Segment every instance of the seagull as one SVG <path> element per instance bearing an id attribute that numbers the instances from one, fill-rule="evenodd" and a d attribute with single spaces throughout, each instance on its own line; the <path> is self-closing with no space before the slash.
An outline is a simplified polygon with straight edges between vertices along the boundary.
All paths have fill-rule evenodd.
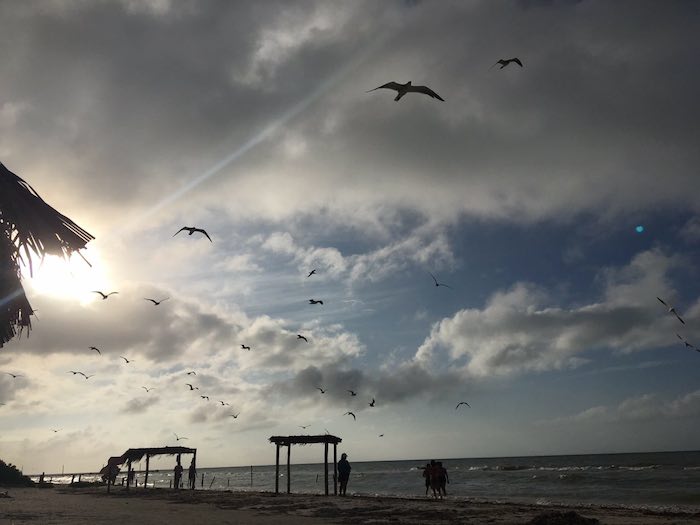
<path id="1" fill-rule="evenodd" d="M 196 375 L 196 372 L 194 371 L 189 371 L 191 372 L 187 372 L 186 375 Z"/>
<path id="2" fill-rule="evenodd" d="M 182 231 L 188 231 L 190 236 L 195 232 L 199 232 L 206 236 L 210 241 L 211 242 L 213 242 L 209 235 L 208 234 L 204 229 L 193 227 L 183 227 L 179 230 L 173 236 L 173 237 Z"/>
<path id="3" fill-rule="evenodd" d="M 385 434 L 381 434 L 377 437 L 381 437 L 380 438 L 385 436 L 383 435 Z"/>
<path id="4" fill-rule="evenodd" d="M 375 407 L 375 399 L 373 398 L 370 404 L 369 402 L 368 404 L 370 407 Z"/>
<path id="5" fill-rule="evenodd" d="M 150 392 L 151 389 L 152 391 L 155 387 L 148 388 L 144 386 L 141 387 L 147 391 L 145 392 Z"/>
<path id="6" fill-rule="evenodd" d="M 247 346 L 243 344 L 241 344 L 241 348 L 249 351 L 251 350 L 251 347 L 249 346 Z"/>
<path id="7" fill-rule="evenodd" d="M 237 417 L 241 414 L 239 413 L 235 414 L 230 414 L 230 417 L 234 417 L 232 418 L 237 419 Z"/>
<path id="8" fill-rule="evenodd" d="M 121 358 L 125 360 L 125 364 L 127 364 L 131 362 L 133 362 L 133 360 L 130 360 L 123 356 L 118 356 Z"/>
<path id="9" fill-rule="evenodd" d="M 410 80 L 404 84 L 397 83 L 392 81 L 371 90 L 367 91 L 367 93 L 375 90 L 384 88 L 396 90 L 398 93 L 394 100 L 398 101 L 405 95 L 410 92 L 422 93 L 428 95 L 441 101 L 445 101 L 435 92 L 426 86 L 413 86 Z"/>
<path id="10" fill-rule="evenodd" d="M 352 390 L 345 390 L 350 393 L 350 395 L 354 397 L 354 396 L 358 395 Z"/>
<path id="11" fill-rule="evenodd" d="M 515 58 L 507 59 L 502 59 L 498 60 L 495 64 L 492 65 L 490 69 L 496 65 L 501 64 L 501 67 L 498 69 L 502 69 L 511 63 L 515 63 L 519 65 L 520 67 L 524 67 L 522 63 L 518 58 L 514 57 Z"/>
<path id="12" fill-rule="evenodd" d="M 434 275 L 431 272 L 430 274 L 434 281 L 436 287 L 443 286 L 448 288 L 453 289 L 452 287 L 446 284 L 438 282 Z"/>
<path id="13" fill-rule="evenodd" d="M 201 395 L 199 396 L 203 399 L 206 399 L 208 401 L 210 400 L 209 396 L 205 395 Z"/>
<path id="14" fill-rule="evenodd" d="M 185 437 L 179 437 L 178 435 L 174 433 L 175 437 L 176 437 L 176 441 L 185 440 L 189 438 Z"/>
<path id="15" fill-rule="evenodd" d="M 356 417 L 354 413 L 349 411 L 344 414 L 345 415 L 351 415 L 354 419 L 355 421 L 356 419 Z"/>
<path id="16" fill-rule="evenodd" d="M 300 424 L 299 428 L 305 429 L 309 427 L 310 425 L 301 426 Z"/>
<path id="17" fill-rule="evenodd" d="M 317 269 L 312 269 L 314 270 L 311 270 L 307 276 L 307 278 L 311 276 L 312 275 L 316 274 Z"/>
<path id="18" fill-rule="evenodd" d="M 660 301 L 663 305 L 667 307 L 669 313 L 673 313 L 682 324 L 685 324 L 685 322 L 679 315 L 674 307 L 668 304 L 660 298 L 657 296 L 658 301 Z"/>
<path id="19" fill-rule="evenodd" d="M 297 334 L 297 339 L 299 339 L 303 340 L 308 343 L 308 339 L 304 336 L 300 334 Z"/>
<path id="20" fill-rule="evenodd" d="M 20 374 L 15 374 L 7 372 L 5 373 L 9 375 L 14 379 L 18 378 L 19 377 L 24 377 Z"/>
<path id="21" fill-rule="evenodd" d="M 324 304 L 322 300 L 309 299 L 309 304 L 319 304 L 323 305 Z"/>
<path id="22" fill-rule="evenodd" d="M 685 346 L 686 348 L 690 348 L 700 352 L 700 349 L 691 344 L 685 339 L 683 337 L 676 333 L 677 336 Z"/>
<path id="23" fill-rule="evenodd" d="M 224 406 L 226 405 L 230 406 L 230 404 L 229 403 L 225 403 L 224 401 L 219 400 L 219 401 L 223 407 Z"/>
<path id="24" fill-rule="evenodd" d="M 323 389 L 319 387 L 316 387 L 316 389 L 317 389 L 322 393 L 320 394 L 325 394 L 326 391 Z"/>
<path id="25" fill-rule="evenodd" d="M 196 389 L 196 390 L 200 390 L 199 389 L 198 387 L 194 387 L 192 384 L 186 383 L 187 387 L 188 385 L 191 391 L 192 391 Z"/>
<path id="26" fill-rule="evenodd" d="M 462 405 L 466 405 L 467 407 L 471 408 L 469 404 L 466 402 L 459 402 L 455 408 L 456 409 L 457 409 Z"/>
<path id="27" fill-rule="evenodd" d="M 118 294 L 120 292 L 111 292 L 107 294 L 104 293 L 100 291 L 93 291 L 93 293 L 97 293 L 102 296 L 103 301 L 104 300 L 108 299 L 108 297 L 114 294 Z"/>
<path id="28" fill-rule="evenodd" d="M 78 374 L 83 375 L 85 379 L 86 380 L 90 379 L 89 378 L 94 376 L 94 374 L 90 375 L 87 375 L 82 372 L 78 372 Z"/>
<path id="29" fill-rule="evenodd" d="M 63 429 L 50 429 L 55 433 L 56 433 L 60 431 L 61 430 Z"/>
<path id="30" fill-rule="evenodd" d="M 169 297 L 165 297 L 167 298 L 162 299 L 159 301 L 157 301 L 151 298 L 144 298 L 145 300 L 153 302 L 154 305 L 157 306 L 161 304 L 163 302 L 169 299 Z"/>
<path id="31" fill-rule="evenodd" d="M 97 352 L 97 353 L 101 355 L 101 352 L 97 347 L 91 346 L 88 348 Z"/>

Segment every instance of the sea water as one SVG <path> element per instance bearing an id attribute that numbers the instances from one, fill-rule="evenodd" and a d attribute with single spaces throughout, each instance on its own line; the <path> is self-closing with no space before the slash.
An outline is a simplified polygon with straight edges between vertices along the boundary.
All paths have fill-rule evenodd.
<path id="1" fill-rule="evenodd" d="M 543 504 L 578 504 L 635 506 L 669 509 L 700 510 L 700 451 L 678 452 L 548 456 L 459 459 L 433 458 L 393 461 L 351 462 L 352 469 L 347 494 L 383 496 L 426 497 L 422 467 L 431 459 L 440 460 L 447 469 L 450 482 L 447 486 L 448 497 L 469 500 Z M 198 468 L 196 489 L 248 491 L 275 491 L 275 465 L 252 467 L 238 467 Z M 323 464 L 291 464 L 291 488 L 294 493 L 322 494 L 325 490 Z M 173 479 L 173 471 L 149 472 L 148 486 L 169 487 Z M 287 492 L 286 465 L 280 464 L 279 492 Z M 69 483 L 72 476 L 46 475 L 55 483 Z M 329 464 L 329 483 L 331 494 L 333 490 L 333 467 Z M 97 475 L 82 475 L 82 481 L 95 480 Z M 144 475 L 137 472 L 138 485 L 143 485 Z"/>

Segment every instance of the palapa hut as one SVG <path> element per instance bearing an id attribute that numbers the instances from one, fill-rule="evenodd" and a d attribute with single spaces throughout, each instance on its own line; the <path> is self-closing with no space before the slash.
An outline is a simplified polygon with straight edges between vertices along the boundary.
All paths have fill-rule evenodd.
<path id="1" fill-rule="evenodd" d="M 276 463 L 275 494 L 279 493 L 279 463 L 280 447 L 287 446 L 287 493 L 291 493 L 291 470 L 290 466 L 291 452 L 291 448 L 292 444 L 305 445 L 319 443 L 324 443 L 324 467 L 325 495 L 329 495 L 329 485 L 328 454 L 329 444 L 333 444 L 333 475 L 334 495 L 337 495 L 337 444 L 343 441 L 341 438 L 329 434 L 310 436 L 312 435 L 290 436 L 273 436 L 269 438 L 270 442 L 275 443 L 276 447 Z"/>
<path id="2" fill-rule="evenodd" d="M 131 466 L 133 462 L 140 461 L 145 455 L 146 459 L 146 464 L 144 486 L 146 486 L 148 481 L 149 467 L 149 461 L 151 456 L 160 455 L 172 455 L 193 454 L 193 462 L 196 469 L 196 457 L 197 449 L 179 446 L 167 447 L 137 448 L 130 448 L 123 455 L 110 457 L 107 464 L 100 472 L 103 476 L 103 480 L 106 477 L 108 485 L 108 491 L 116 476 L 115 469 L 118 474 L 118 466 L 127 463 L 127 473 L 131 472 Z M 127 474 L 127 490 L 130 487 L 131 477 Z"/>

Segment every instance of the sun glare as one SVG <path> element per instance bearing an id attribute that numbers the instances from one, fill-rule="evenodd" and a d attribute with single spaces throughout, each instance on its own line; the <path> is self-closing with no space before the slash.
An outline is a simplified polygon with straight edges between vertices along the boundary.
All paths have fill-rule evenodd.
<path id="1" fill-rule="evenodd" d="M 91 291 L 109 287 L 110 283 L 98 252 L 94 249 L 88 249 L 83 252 L 86 259 L 92 264 L 91 268 L 79 255 L 75 254 L 68 260 L 48 254 L 43 261 L 34 261 L 34 273 L 31 277 L 28 267 L 22 269 L 24 286 L 33 292 L 40 295 L 46 295 L 66 299 L 75 299 L 84 304 L 95 299 L 96 295 Z"/>

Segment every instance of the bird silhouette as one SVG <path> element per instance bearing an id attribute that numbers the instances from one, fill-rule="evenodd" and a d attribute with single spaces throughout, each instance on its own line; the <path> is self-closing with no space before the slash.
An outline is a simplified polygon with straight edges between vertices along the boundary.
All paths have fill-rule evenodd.
<path id="1" fill-rule="evenodd" d="M 149 392 L 155 388 L 155 387 L 148 388 L 144 386 L 141 387 L 145 390 L 147 391 L 145 392 Z"/>
<path id="2" fill-rule="evenodd" d="M 371 407 L 375 407 L 375 400 L 374 397 L 370 403 L 367 404 Z"/>
<path id="3" fill-rule="evenodd" d="M 384 434 L 381 434 L 377 437 L 384 437 Z"/>
<path id="4" fill-rule="evenodd" d="M 404 84 L 397 83 L 392 81 L 366 92 L 368 93 L 380 89 L 391 89 L 398 92 L 394 100 L 398 101 L 409 92 L 413 92 L 425 94 L 444 102 L 444 99 L 431 89 L 426 86 L 413 86 L 411 80 Z"/>
<path id="5" fill-rule="evenodd" d="M 220 402 L 222 406 L 226 406 L 226 405 L 230 406 L 230 404 L 229 403 L 225 403 L 224 401 L 219 400 L 219 402 Z"/>
<path id="6" fill-rule="evenodd" d="M 230 414 L 230 417 L 234 417 L 232 418 L 237 419 L 240 414 L 241 413 L 236 413 L 238 414 Z"/>
<path id="7" fill-rule="evenodd" d="M 66 373 L 72 373 L 73 375 L 82 374 L 82 372 L 76 371 L 69 371 Z"/>
<path id="8" fill-rule="evenodd" d="M 676 334 L 678 338 L 679 338 L 686 348 L 690 348 L 696 351 L 700 352 L 700 349 L 699 349 L 690 343 L 684 338 L 678 334 Z"/>
<path id="9" fill-rule="evenodd" d="M 190 236 L 194 234 L 193 233 L 197 232 L 201 233 L 207 237 L 210 241 L 211 242 L 213 242 L 208 233 L 203 229 L 195 227 L 183 227 L 179 230 L 173 236 L 173 237 L 183 231 L 188 231 Z"/>
<path id="10" fill-rule="evenodd" d="M 87 380 L 92 377 L 94 376 L 94 374 L 90 375 L 87 375 L 81 372 L 78 372 L 79 374 L 84 376 L 85 380 Z"/>
<path id="11" fill-rule="evenodd" d="M 676 310 L 673 306 L 668 304 L 663 300 L 657 296 L 657 300 L 661 302 L 662 304 L 668 308 L 668 313 L 670 313 L 674 314 L 679 321 L 683 324 L 685 324 L 685 322 L 679 315 Z"/>
<path id="12" fill-rule="evenodd" d="M 15 374 L 7 372 L 5 373 L 9 375 L 14 379 L 18 378 L 19 377 L 24 377 L 20 374 Z"/>
<path id="13" fill-rule="evenodd" d="M 462 405 L 466 405 L 467 407 L 471 408 L 469 404 L 466 402 L 459 402 L 455 408 L 456 409 L 457 409 Z"/>
<path id="14" fill-rule="evenodd" d="M 56 433 L 60 431 L 61 430 L 63 429 L 50 429 L 55 433 Z"/>
<path id="15" fill-rule="evenodd" d="M 345 390 L 350 393 L 350 395 L 354 397 L 355 396 L 357 395 L 355 391 L 351 390 Z"/>
<path id="16" fill-rule="evenodd" d="M 194 387 L 192 384 L 186 383 L 187 387 L 188 385 L 191 391 L 195 390 L 199 390 L 199 388 L 198 387 Z"/>
<path id="17" fill-rule="evenodd" d="M 243 344 L 241 344 L 241 348 L 249 351 L 251 350 L 251 347 L 249 346 L 247 346 Z"/>
<path id="18" fill-rule="evenodd" d="M 187 375 L 196 375 L 196 372 L 194 371 L 190 371 L 185 374 Z"/>
<path id="19" fill-rule="evenodd" d="M 452 287 L 444 283 L 438 282 L 438 281 L 435 276 L 431 273 L 430 272 L 431 277 L 432 277 L 436 287 L 443 286 L 448 288 L 453 289 Z"/>
<path id="20" fill-rule="evenodd" d="M 128 364 L 134 361 L 132 360 L 130 360 L 123 356 L 118 356 L 123 359 L 124 359 L 125 363 L 126 364 Z"/>
<path id="21" fill-rule="evenodd" d="M 205 395 L 201 395 L 199 396 L 203 399 L 206 399 L 208 401 L 210 400 L 209 396 Z"/>
<path id="22" fill-rule="evenodd" d="M 109 296 L 120 293 L 115 291 L 106 294 L 100 291 L 93 291 L 93 293 L 97 293 L 102 296 L 103 301 L 104 300 L 108 299 Z"/>
<path id="23" fill-rule="evenodd" d="M 97 352 L 97 353 L 101 355 L 101 351 L 97 347 L 91 346 L 88 348 Z"/>
<path id="24" fill-rule="evenodd" d="M 299 428 L 305 429 L 309 427 L 311 425 L 306 425 L 304 426 L 300 425 Z"/>
<path id="25" fill-rule="evenodd" d="M 303 340 L 308 343 L 308 339 L 304 336 L 300 334 L 297 334 L 297 339 L 299 339 Z"/>
<path id="26" fill-rule="evenodd" d="M 345 415 L 350 415 L 352 416 L 355 421 L 356 419 L 356 415 L 352 412 L 349 411 L 344 414 Z"/>
<path id="27" fill-rule="evenodd" d="M 515 63 L 519 65 L 520 67 L 524 67 L 522 63 L 518 58 L 514 57 L 515 58 L 507 59 L 501 59 L 499 60 L 488 69 L 490 69 L 499 64 L 502 66 L 498 69 L 502 69 L 507 66 L 511 63 Z"/>
<path id="28" fill-rule="evenodd" d="M 312 269 L 307 276 L 307 278 L 311 276 L 312 275 L 316 274 L 317 270 L 318 269 Z"/>
<path id="29" fill-rule="evenodd" d="M 309 304 L 319 304 L 323 305 L 324 304 L 322 300 L 309 299 Z"/>
<path id="30" fill-rule="evenodd" d="M 176 438 L 176 441 L 185 440 L 189 438 L 186 437 L 182 437 L 178 436 L 175 432 L 174 434 Z"/>
<path id="31" fill-rule="evenodd" d="M 320 394 L 325 394 L 326 391 L 323 389 L 319 387 L 316 387 L 316 389 L 317 389 L 322 393 Z"/>
<path id="32" fill-rule="evenodd" d="M 149 298 L 144 298 L 145 300 L 153 302 L 154 305 L 157 306 L 161 304 L 163 302 L 169 299 L 169 297 L 166 297 L 166 298 L 159 300 L 161 301 L 156 301 L 155 299 Z"/>

